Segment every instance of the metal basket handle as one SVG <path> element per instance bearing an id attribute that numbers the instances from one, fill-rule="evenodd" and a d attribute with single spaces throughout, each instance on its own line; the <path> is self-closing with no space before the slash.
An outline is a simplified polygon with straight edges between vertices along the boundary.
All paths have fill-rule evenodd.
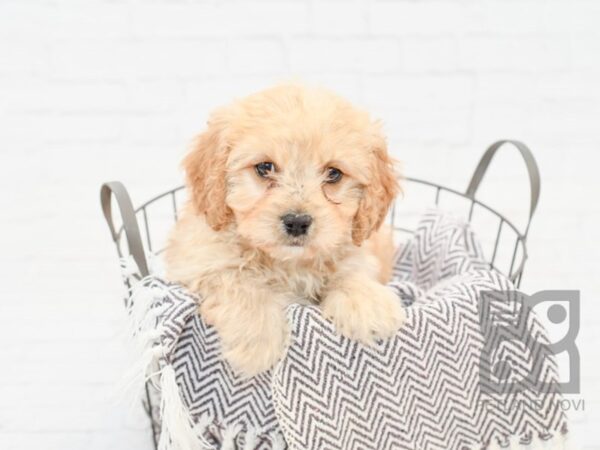
<path id="1" fill-rule="evenodd" d="M 112 216 L 112 196 L 114 195 L 119 209 L 129 250 L 129 251 L 137 265 L 142 277 L 149 275 L 148 268 L 139 228 L 134 209 L 129 195 L 125 187 L 121 182 L 114 181 L 102 184 L 100 195 L 103 213 L 110 230 L 113 241 L 118 245 L 119 234 L 115 228 Z"/>
<path id="2" fill-rule="evenodd" d="M 539 200 L 540 190 L 540 176 L 538 166 L 530 149 L 524 143 L 514 140 L 501 140 L 494 143 L 485 151 L 474 172 L 467 189 L 465 195 L 474 200 L 475 195 L 492 159 L 500 147 L 506 144 L 511 144 L 518 149 L 525 163 L 528 173 L 530 184 L 530 208 L 528 220 L 524 233 L 524 237 L 527 237 L 528 230 Z"/>

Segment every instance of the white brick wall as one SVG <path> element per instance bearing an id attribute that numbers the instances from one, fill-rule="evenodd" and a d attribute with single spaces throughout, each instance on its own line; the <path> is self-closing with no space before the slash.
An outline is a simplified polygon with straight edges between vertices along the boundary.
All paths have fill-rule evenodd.
<path id="1" fill-rule="evenodd" d="M 130 0 L 0 0 L 0 210 L 2 214 L 0 240 L 0 294 L 0 449 L 148 449 L 150 444 L 148 429 L 139 409 L 113 402 L 115 385 L 131 357 L 125 352 L 119 279 L 114 253 L 98 205 L 99 183 L 113 178 L 126 182 L 136 202 L 180 182 L 178 163 L 191 137 L 200 130 L 211 108 L 279 80 L 297 78 L 324 84 L 372 110 L 385 121 L 394 155 L 403 160 L 406 172 L 463 189 L 484 146 L 502 136 L 523 139 L 535 151 L 543 177 L 542 197 L 531 232 L 529 261 L 523 287 L 528 292 L 553 288 L 582 289 L 583 310 L 580 344 L 586 413 L 574 415 L 574 424 L 587 448 L 600 448 L 595 426 L 600 416 L 600 368 L 596 347 L 600 322 L 599 242 L 600 86 L 600 2 L 593 0 L 383 0 L 379 1 L 255 0 L 156 0 L 145 2 Z M 484 197 L 519 218 L 528 205 L 524 172 L 514 154 L 500 155 L 482 191 Z"/>

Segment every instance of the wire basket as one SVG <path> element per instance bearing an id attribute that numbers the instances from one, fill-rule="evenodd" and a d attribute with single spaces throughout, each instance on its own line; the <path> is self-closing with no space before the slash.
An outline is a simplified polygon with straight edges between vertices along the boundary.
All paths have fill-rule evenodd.
<path id="1" fill-rule="evenodd" d="M 516 287 L 520 285 L 528 256 L 526 243 L 531 222 L 537 206 L 540 192 L 540 178 L 537 164 L 530 149 L 520 141 L 502 140 L 494 143 L 485 151 L 476 168 L 464 193 L 429 181 L 408 177 L 404 179 L 405 184 L 422 187 L 427 190 L 432 204 L 440 207 L 451 198 L 458 199 L 462 204 L 461 210 L 464 217 L 473 227 L 481 240 L 489 244 L 484 253 L 491 269 L 497 270 L 511 280 Z M 163 251 L 168 231 L 177 220 L 179 207 L 185 202 L 186 192 L 183 185 L 155 196 L 137 207 L 133 206 L 129 194 L 122 183 L 116 181 L 103 184 L 101 188 L 101 207 L 121 261 L 131 258 L 135 264 L 134 278 L 140 279 L 151 274 L 152 256 L 158 255 Z M 494 155 L 505 143 L 516 147 L 524 161 L 528 173 L 530 188 L 530 206 L 525 226 L 521 230 L 510 220 L 490 206 L 476 199 L 476 193 Z M 160 420 L 158 416 L 158 404 L 159 394 L 151 384 L 147 383 L 143 405 L 150 418 L 155 449 L 160 431 Z M 403 225 L 407 214 L 399 204 L 394 203 L 388 218 L 399 242 L 413 234 L 413 230 L 409 227 L 397 225 L 400 221 Z M 471 223 L 478 214 L 487 214 L 486 225 L 478 228 Z M 114 195 L 119 211 L 120 223 L 113 218 L 112 201 Z M 129 278 L 123 278 L 127 288 L 131 288 Z M 500 253 L 507 255 L 501 262 Z"/>

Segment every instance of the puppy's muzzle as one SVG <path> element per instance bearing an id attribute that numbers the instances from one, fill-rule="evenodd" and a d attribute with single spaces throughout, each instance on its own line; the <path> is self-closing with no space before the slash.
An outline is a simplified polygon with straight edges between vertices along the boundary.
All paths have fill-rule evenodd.
<path id="1" fill-rule="evenodd" d="M 286 233 L 289 235 L 296 237 L 307 234 L 310 226 L 313 220 L 311 216 L 306 214 L 289 213 L 281 217 Z"/>

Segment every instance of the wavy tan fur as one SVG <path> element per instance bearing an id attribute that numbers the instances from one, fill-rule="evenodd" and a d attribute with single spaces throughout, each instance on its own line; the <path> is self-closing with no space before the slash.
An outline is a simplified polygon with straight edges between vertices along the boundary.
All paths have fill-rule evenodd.
<path id="1" fill-rule="evenodd" d="M 379 124 L 373 122 L 367 114 L 331 92 L 299 85 L 282 85 L 252 95 L 216 111 L 209 119 L 207 129 L 198 137 L 184 162 L 190 199 L 171 234 L 166 253 L 167 278 L 184 284 L 204 297 L 200 309 L 205 319 L 216 327 L 222 341 L 224 355 L 235 369 L 246 375 L 252 375 L 270 368 L 283 353 L 289 335 L 283 309 L 292 302 L 318 304 L 342 334 L 366 343 L 394 334 L 403 321 L 404 313 L 395 294 L 382 284 L 390 275 L 392 241 L 390 232 L 377 232 L 399 187 Z M 285 233 L 280 217 L 290 212 L 308 214 L 314 219 L 306 236 L 292 237 Z M 267 180 L 256 174 L 255 164 L 266 161 L 273 162 L 277 169 Z M 343 179 L 334 184 L 324 182 L 329 166 L 343 171 Z"/>

